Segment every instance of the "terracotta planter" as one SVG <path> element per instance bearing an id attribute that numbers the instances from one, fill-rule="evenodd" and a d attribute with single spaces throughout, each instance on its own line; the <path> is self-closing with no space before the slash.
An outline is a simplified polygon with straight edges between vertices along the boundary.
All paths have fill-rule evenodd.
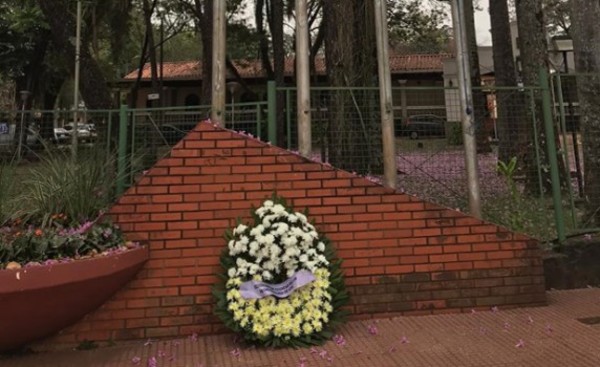
<path id="1" fill-rule="evenodd" d="M 0 270 L 0 352 L 17 348 L 35 340 L 51 335 L 72 324 L 101 305 L 128 282 L 140 269 L 148 257 L 148 248 L 143 247 L 106 256 L 52 265 L 25 268 L 16 270 Z"/>

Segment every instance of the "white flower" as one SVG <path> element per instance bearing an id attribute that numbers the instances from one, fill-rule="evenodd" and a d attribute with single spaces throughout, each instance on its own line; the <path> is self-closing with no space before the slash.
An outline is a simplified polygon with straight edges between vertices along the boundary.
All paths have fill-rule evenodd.
<path id="1" fill-rule="evenodd" d="M 271 226 L 271 222 L 269 221 L 268 217 L 264 217 L 266 218 L 263 218 L 262 224 L 265 228 L 269 228 Z"/>
<path id="2" fill-rule="evenodd" d="M 236 273 L 236 269 L 235 268 L 231 268 L 228 270 L 228 274 L 229 278 L 231 278 L 235 277 Z"/>
<path id="3" fill-rule="evenodd" d="M 313 239 L 317 239 L 318 237 L 318 233 L 317 235 L 316 231 L 313 230 L 309 232 L 309 234 Z"/>
<path id="4" fill-rule="evenodd" d="M 317 257 L 317 261 L 323 264 L 328 264 L 328 262 L 325 256 L 323 255 L 318 255 Z"/>
<path id="5" fill-rule="evenodd" d="M 251 242 L 249 246 L 250 248 L 250 252 L 254 252 L 255 253 L 259 250 L 259 246 L 258 242 L 254 241 L 252 242 Z"/>
<path id="6" fill-rule="evenodd" d="M 264 241 L 262 242 L 266 245 L 272 245 L 275 241 L 275 239 L 273 235 L 271 234 L 266 234 L 268 235 L 264 236 Z"/>
<path id="7" fill-rule="evenodd" d="M 323 242 L 319 242 L 317 246 L 317 249 L 321 252 L 325 251 L 325 244 Z"/>
<path id="8" fill-rule="evenodd" d="M 260 267 L 256 264 L 251 264 L 249 270 L 249 274 L 252 275 L 256 274 L 261 271 Z"/>
<path id="9" fill-rule="evenodd" d="M 271 279 L 272 279 L 272 275 L 268 270 L 267 272 L 266 270 L 262 272 L 262 278 L 267 281 Z"/>
<path id="10" fill-rule="evenodd" d="M 240 242 L 244 245 L 248 245 L 249 241 L 249 238 L 247 236 L 243 236 L 240 238 Z"/>
<path id="11" fill-rule="evenodd" d="M 290 222 L 291 223 L 296 223 L 298 221 L 298 217 L 296 215 L 292 214 L 291 213 L 288 217 L 288 219 Z"/>
<path id="12" fill-rule="evenodd" d="M 248 227 L 247 226 L 243 224 L 239 224 L 236 228 L 233 233 L 236 234 L 240 234 L 244 232 Z"/>
<path id="13" fill-rule="evenodd" d="M 267 270 L 272 271 L 276 269 L 275 265 L 271 260 L 267 261 L 263 264 L 263 268 Z"/>
<path id="14" fill-rule="evenodd" d="M 278 257 L 281 253 L 282 251 L 280 247 L 275 244 L 274 244 L 270 247 L 271 257 L 274 258 Z"/>
<path id="15" fill-rule="evenodd" d="M 300 213 L 297 212 L 296 215 L 301 222 L 303 223 L 307 223 L 307 218 L 304 214 Z"/>
<path id="16" fill-rule="evenodd" d="M 277 204 L 272 208 L 272 212 L 275 214 L 280 214 L 286 211 L 283 205 L 279 204 Z"/>
<path id="17" fill-rule="evenodd" d="M 299 261 L 302 263 L 306 263 L 308 260 L 308 256 L 305 254 L 304 254 L 299 257 Z"/>
<path id="18" fill-rule="evenodd" d="M 263 207 L 268 208 L 272 208 L 274 205 L 273 201 L 269 200 L 268 200 L 263 203 Z"/>
<path id="19" fill-rule="evenodd" d="M 286 274 L 287 274 L 288 279 L 289 278 L 293 276 L 295 272 L 295 269 L 289 269 Z"/>
<path id="20" fill-rule="evenodd" d="M 261 225 L 259 225 L 255 227 L 250 231 L 250 235 L 255 237 L 261 235 L 264 231 L 264 227 Z"/>
<path id="21" fill-rule="evenodd" d="M 287 247 L 291 247 L 296 245 L 297 243 L 298 242 L 296 237 L 292 236 L 287 236 L 289 237 L 285 237 L 282 239 L 282 243 Z"/>

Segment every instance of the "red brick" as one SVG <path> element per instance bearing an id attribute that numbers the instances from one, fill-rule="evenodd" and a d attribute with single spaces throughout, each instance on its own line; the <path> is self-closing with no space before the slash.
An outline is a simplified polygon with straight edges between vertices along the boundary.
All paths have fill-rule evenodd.
<path id="1" fill-rule="evenodd" d="M 196 167 L 190 166 L 192 167 L 171 167 L 169 170 L 169 174 L 172 175 L 179 175 L 183 176 L 188 175 L 196 175 L 200 173 L 200 167 Z"/>
<path id="2" fill-rule="evenodd" d="M 477 261 L 473 262 L 474 268 L 477 269 L 482 269 L 499 268 L 503 266 L 502 261 L 498 260 L 489 260 L 485 261 Z"/>
<path id="3" fill-rule="evenodd" d="M 487 254 L 487 258 L 491 260 L 500 259 L 511 259 L 515 257 L 515 253 L 512 251 L 499 251 L 495 252 L 488 252 Z"/>
<path id="4" fill-rule="evenodd" d="M 441 254 L 443 253 L 443 247 L 441 246 L 418 246 L 414 248 L 414 254 L 417 255 Z"/>
<path id="5" fill-rule="evenodd" d="M 396 209 L 394 204 L 373 204 L 367 206 L 367 211 L 370 212 L 394 212 Z"/>
<path id="6" fill-rule="evenodd" d="M 446 245 L 448 246 L 444 246 L 444 252 L 447 253 L 459 253 L 470 252 L 471 250 L 471 245 Z"/>
<path id="7" fill-rule="evenodd" d="M 401 257 L 401 264 L 418 264 L 427 263 L 429 260 L 428 256 L 422 255 L 418 255 L 420 256 L 405 256 Z"/>
<path id="8" fill-rule="evenodd" d="M 431 255 L 429 256 L 430 262 L 434 263 L 438 263 L 438 262 L 442 263 L 459 261 L 458 260 L 458 258 L 457 254 L 445 254 L 441 255 Z"/>
<path id="9" fill-rule="evenodd" d="M 145 195 L 160 194 L 165 194 L 169 192 L 169 188 L 171 188 L 174 186 L 162 186 L 155 185 L 151 186 L 138 186 L 136 189 L 137 194 Z"/>
<path id="10" fill-rule="evenodd" d="M 413 235 L 416 237 L 426 237 L 437 236 L 441 235 L 441 229 L 437 228 L 431 228 L 423 229 L 417 228 L 413 230 Z"/>
<path id="11" fill-rule="evenodd" d="M 135 230 L 138 231 L 161 231 L 166 229 L 166 225 L 165 223 L 157 222 L 149 222 L 145 223 L 139 223 L 135 224 Z"/>
<path id="12" fill-rule="evenodd" d="M 390 266 L 386 266 L 385 269 L 385 273 L 388 274 L 406 274 L 411 273 L 415 270 L 413 265 L 392 265 Z"/>

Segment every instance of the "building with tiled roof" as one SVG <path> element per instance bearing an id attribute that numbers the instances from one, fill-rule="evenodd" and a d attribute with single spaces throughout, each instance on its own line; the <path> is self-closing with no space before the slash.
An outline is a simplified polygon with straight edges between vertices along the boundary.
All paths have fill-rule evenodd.
<path id="1" fill-rule="evenodd" d="M 198 61 L 181 61 L 179 62 L 166 62 L 158 66 L 159 74 L 162 69 L 162 82 L 164 89 L 164 106 L 181 106 L 198 104 L 202 82 L 202 63 Z M 443 86 L 444 60 L 453 57 L 448 54 L 416 54 L 412 55 L 394 55 L 390 57 L 390 67 L 393 83 L 397 86 L 403 85 L 410 86 Z M 267 79 L 267 74 L 262 66 L 261 59 L 253 60 L 237 60 L 233 61 L 239 74 L 254 93 L 260 96 L 264 93 Z M 140 81 L 140 87 L 136 106 L 141 107 L 147 105 L 148 95 L 153 94 L 150 88 L 151 76 L 150 64 L 146 64 L 142 70 Z M 319 57 L 315 60 L 316 72 L 314 76 L 319 86 L 326 86 L 326 66 L 324 57 Z M 285 63 L 286 84 L 294 85 L 295 58 L 289 56 Z M 129 89 L 138 78 L 139 70 L 137 69 L 127 74 L 118 84 L 123 89 Z M 229 81 L 234 81 L 236 77 L 228 71 L 227 77 Z M 413 99 L 429 103 L 424 97 L 419 95 Z M 243 93 L 235 97 L 242 101 L 247 99 Z M 443 92 L 441 99 L 443 103 Z"/>
<path id="2" fill-rule="evenodd" d="M 452 57 L 447 54 L 418 54 L 414 55 L 398 55 L 390 57 L 390 71 L 394 74 L 437 73 L 443 73 L 443 60 Z M 181 61 L 179 62 L 165 62 L 162 67 L 163 76 L 163 80 L 202 80 L 202 63 L 199 61 Z M 262 65 L 261 60 L 237 60 L 233 62 L 241 77 L 247 79 L 261 79 L 266 78 L 266 73 Z M 326 75 L 325 59 L 319 56 L 315 61 L 317 75 L 323 76 Z M 288 57 L 285 63 L 285 75 L 291 78 L 294 74 L 294 68 L 295 58 Z M 143 69 L 142 73 L 141 80 L 151 80 L 150 64 L 146 64 Z M 133 81 L 137 79 L 139 71 L 137 69 L 127 74 L 123 79 L 126 81 Z M 227 76 L 232 78 L 232 75 Z"/>

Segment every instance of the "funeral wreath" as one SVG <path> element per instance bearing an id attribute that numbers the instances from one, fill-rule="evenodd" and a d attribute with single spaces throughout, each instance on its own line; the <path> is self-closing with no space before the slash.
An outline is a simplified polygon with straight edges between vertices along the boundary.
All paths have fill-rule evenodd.
<path id="1" fill-rule="evenodd" d="M 342 322 L 345 315 L 341 308 L 348 300 L 341 269 L 341 260 L 337 258 L 330 242 L 318 233 L 307 217 L 307 213 L 294 212 L 283 199 L 274 195 L 272 199 L 266 201 L 252 213 L 254 226 L 239 223 L 233 230 L 226 233 L 228 244 L 221 257 L 223 283 L 216 286 L 213 292 L 217 300 L 216 313 L 227 327 L 240 334 L 249 342 L 267 346 L 304 346 L 319 345 L 333 336 L 333 328 Z"/>

